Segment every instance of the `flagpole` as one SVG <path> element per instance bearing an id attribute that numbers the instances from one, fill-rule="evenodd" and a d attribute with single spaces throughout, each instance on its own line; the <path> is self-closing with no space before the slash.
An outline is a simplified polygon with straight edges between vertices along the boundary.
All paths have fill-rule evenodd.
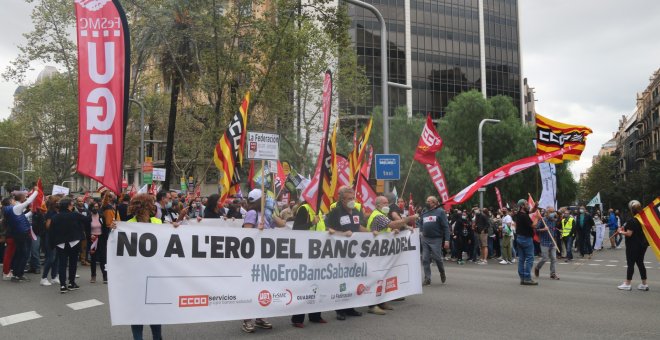
<path id="1" fill-rule="evenodd" d="M 414 160 L 411 160 L 411 165 L 410 163 L 409 169 L 407 173 L 405 181 L 404 180 L 404 185 L 402 190 L 401 197 L 404 197 L 405 191 L 407 184 L 408 179 L 411 172 L 412 166 L 414 162 Z"/>
<path id="2" fill-rule="evenodd" d="M 263 227 L 261 223 L 264 223 L 265 211 L 265 160 L 262 159 L 261 162 L 262 173 L 261 188 L 261 209 L 260 213 L 261 215 L 261 219 L 260 223 L 258 220 L 257 225 L 259 229 L 263 229 Z"/>

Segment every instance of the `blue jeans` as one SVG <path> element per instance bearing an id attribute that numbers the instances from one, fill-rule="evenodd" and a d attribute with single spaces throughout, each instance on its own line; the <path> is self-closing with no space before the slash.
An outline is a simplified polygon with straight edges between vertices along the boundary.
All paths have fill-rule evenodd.
<path id="1" fill-rule="evenodd" d="M 424 271 L 424 279 L 431 279 L 431 270 L 430 266 L 431 262 L 431 257 L 436 263 L 440 273 L 444 273 L 443 256 L 442 258 L 443 238 L 432 238 L 422 237 L 421 241 L 422 253 L 422 263 Z"/>
<path id="2" fill-rule="evenodd" d="M 573 259 L 573 245 L 574 237 L 572 236 L 568 236 L 564 238 L 564 243 L 566 251 L 566 255 L 568 259 Z"/>
<path id="3" fill-rule="evenodd" d="M 58 264 L 56 257 L 56 253 L 55 249 L 49 247 L 49 238 L 47 234 L 43 238 L 44 242 L 44 250 L 45 256 L 42 273 L 42 278 L 47 278 L 50 270 L 51 275 L 51 279 L 54 279 L 58 274 L 57 264 Z"/>
<path id="4" fill-rule="evenodd" d="M 36 270 L 40 268 L 40 245 L 41 237 L 39 236 L 38 235 L 36 240 L 33 240 L 30 236 L 29 240 L 31 241 L 29 262 L 31 270 Z"/>
<path id="5" fill-rule="evenodd" d="M 133 337 L 134 340 L 142 340 L 143 338 L 143 325 L 131 325 L 131 329 Z M 151 330 L 153 339 L 156 340 L 161 340 L 162 338 L 162 329 L 161 325 L 150 325 Z"/>
<path id="6" fill-rule="evenodd" d="M 531 271 L 533 266 L 534 258 L 534 247 L 533 238 L 525 236 L 519 235 L 517 236 L 518 254 L 519 259 L 518 266 L 518 273 L 522 281 L 527 281 L 531 280 Z"/>

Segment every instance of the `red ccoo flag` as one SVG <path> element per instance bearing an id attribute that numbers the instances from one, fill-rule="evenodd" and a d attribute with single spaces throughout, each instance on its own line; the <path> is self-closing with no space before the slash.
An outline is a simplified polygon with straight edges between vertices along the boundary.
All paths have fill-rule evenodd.
<path id="1" fill-rule="evenodd" d="M 436 162 L 435 154 L 442 149 L 443 143 L 435 128 L 430 115 L 428 115 L 426 122 L 418 143 L 414 157 L 415 160 L 423 164 L 432 165 Z"/>

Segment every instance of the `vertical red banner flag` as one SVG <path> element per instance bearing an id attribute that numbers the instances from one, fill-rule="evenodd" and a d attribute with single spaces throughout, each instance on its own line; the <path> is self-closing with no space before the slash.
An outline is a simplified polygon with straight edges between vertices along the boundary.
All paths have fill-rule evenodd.
<path id="1" fill-rule="evenodd" d="M 500 190 L 496 187 L 494 187 L 494 191 L 495 190 L 498 203 L 500 211 L 503 207 L 503 205 Z"/>
<path id="2" fill-rule="evenodd" d="M 329 128 L 331 112 L 332 98 L 332 76 L 331 71 L 327 70 L 325 74 L 323 85 L 322 99 L 323 125 L 322 136 L 320 146 L 319 156 L 317 160 L 317 164 L 314 175 L 311 180 L 308 186 L 303 190 L 302 195 L 303 199 L 310 205 L 315 212 L 318 212 L 320 204 L 324 180 L 331 181 L 329 166 L 332 160 L 332 156 L 327 145 L 329 138 Z"/>
<path id="3" fill-rule="evenodd" d="M 427 120 L 419 140 L 414 157 L 415 160 L 425 165 L 434 185 L 440 196 L 442 202 L 448 201 L 450 197 L 449 194 L 444 173 L 441 168 L 435 157 L 436 152 L 440 151 L 443 145 L 443 143 L 433 123 L 430 115 L 428 115 Z"/>
<path id="4" fill-rule="evenodd" d="M 79 85 L 79 139 L 77 172 L 94 179 L 119 195 L 121 191 L 123 160 L 123 144 L 128 111 L 128 96 L 130 73 L 130 38 L 126 16 L 118 0 L 75 0 L 75 6 L 77 29 Z"/>

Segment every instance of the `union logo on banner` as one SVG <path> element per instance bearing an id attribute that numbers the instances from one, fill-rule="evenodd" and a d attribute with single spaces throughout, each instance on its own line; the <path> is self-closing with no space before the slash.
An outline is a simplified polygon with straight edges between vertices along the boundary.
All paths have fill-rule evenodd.
<path id="1" fill-rule="evenodd" d="M 79 4 L 86 9 L 92 11 L 97 11 L 103 8 L 107 3 L 111 1 L 112 0 L 74 0 L 76 1 L 74 2 Z"/>

